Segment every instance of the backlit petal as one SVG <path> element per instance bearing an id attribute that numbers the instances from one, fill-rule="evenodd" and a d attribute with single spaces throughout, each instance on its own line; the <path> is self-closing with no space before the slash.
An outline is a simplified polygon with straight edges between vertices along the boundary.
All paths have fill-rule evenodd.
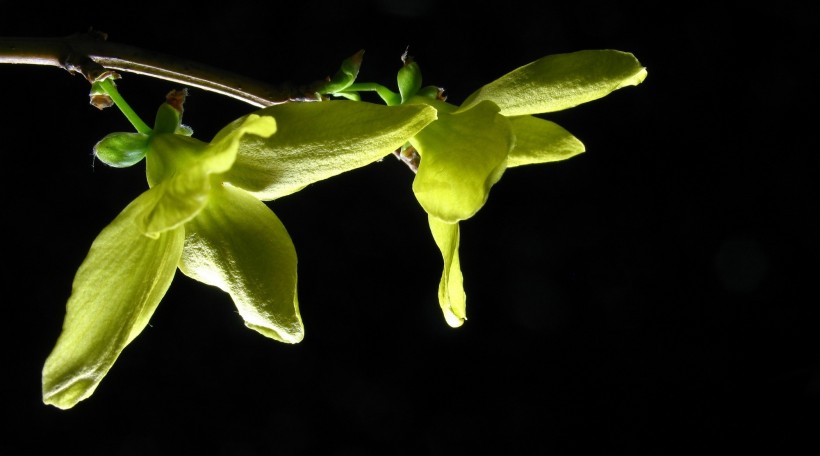
<path id="1" fill-rule="evenodd" d="M 585 151 L 584 144 L 563 128 L 555 123 L 547 120 L 529 116 L 509 117 L 516 140 L 515 145 L 508 158 L 507 166 L 512 167 L 533 164 L 552 162 L 568 159 Z"/>
<path id="2" fill-rule="evenodd" d="M 171 283 L 181 254 L 184 236 L 182 228 L 164 232 L 155 239 L 144 236 L 139 230 L 135 219 L 145 203 L 146 193 L 133 202 L 109 225 L 96 238 L 74 279 L 61 334 L 43 369 L 43 402 L 64 409 L 71 408 L 78 402 L 90 396 L 107 373 L 121 352 L 145 327 Z"/>
<path id="3" fill-rule="evenodd" d="M 280 130 L 268 139 L 251 136 L 242 137 L 236 162 L 225 175 L 225 180 L 252 193 L 259 199 L 270 200 L 293 193 L 312 183 L 361 167 L 383 158 L 406 143 L 408 139 L 436 118 L 436 109 L 421 105 L 391 107 L 363 102 L 339 100 L 307 103 L 286 103 L 269 107 L 256 112 L 264 116 L 274 116 Z M 222 131 L 230 132 L 230 126 Z"/>
<path id="4" fill-rule="evenodd" d="M 526 115 L 559 111 L 603 97 L 612 92 L 623 87 L 637 85 L 645 79 L 647 71 L 632 54 L 614 50 L 585 50 L 572 53 L 550 55 L 519 68 L 484 86 L 472 94 L 461 106 L 460 110 L 468 109 L 484 100 L 491 100 L 501 108 L 501 114 L 508 116 Z"/>
<path id="5" fill-rule="evenodd" d="M 490 101 L 485 101 L 466 111 L 452 114 L 439 110 L 439 118 L 410 140 L 421 156 L 419 168 L 413 183 L 413 192 L 425 211 L 443 221 L 451 223 L 470 218 L 485 204 L 492 186 L 499 180 L 505 169 L 507 156 L 513 145 L 513 135 L 508 119 L 498 113 L 498 107 Z"/>
<path id="6" fill-rule="evenodd" d="M 460 327 L 466 319 L 466 296 L 463 286 L 463 278 L 461 270 L 459 257 L 460 229 L 458 223 L 445 223 L 429 215 L 428 219 L 433 237 L 442 254 L 444 265 L 443 271 L 439 286 L 438 294 L 440 305 L 447 323 L 453 327 Z"/>
<path id="7" fill-rule="evenodd" d="M 147 168 L 151 190 L 151 205 L 140 221 L 143 231 L 150 236 L 177 227 L 193 218 L 206 205 L 211 187 L 211 175 L 221 173 L 229 169 L 236 159 L 240 139 L 246 135 L 258 138 L 267 137 L 275 133 L 277 124 L 273 118 L 251 114 L 240 119 L 229 132 L 210 144 L 185 136 L 174 134 L 161 134 L 152 139 L 147 161 Z"/>
<path id="8" fill-rule="evenodd" d="M 182 272 L 200 282 L 218 287 L 230 295 L 247 326 L 266 336 L 283 342 L 294 343 L 302 341 L 304 330 L 297 301 L 297 257 L 292 241 L 284 226 L 266 205 L 245 191 L 230 186 L 214 185 L 208 205 L 191 221 L 185 225 L 186 233 L 185 247 L 179 267 Z"/>

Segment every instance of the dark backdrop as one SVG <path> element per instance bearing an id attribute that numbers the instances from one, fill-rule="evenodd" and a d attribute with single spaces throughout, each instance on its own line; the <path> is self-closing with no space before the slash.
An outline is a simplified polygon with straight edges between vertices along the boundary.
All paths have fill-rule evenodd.
<path id="1" fill-rule="evenodd" d="M 3 427 L 0 445 L 4 454 L 37 454 L 56 449 L 95 455 L 199 454 L 232 455 L 672 454 L 763 449 L 789 455 L 803 442 L 816 447 L 820 377 L 816 291 L 818 153 L 813 115 L 815 78 L 809 71 L 818 17 L 783 2 L 750 6 L 741 1 L 715 6 L 680 3 L 501 2 L 490 5 L 375 0 L 368 2 L 247 3 L 210 6 L 108 2 L 49 5 L 0 1 L 0 36 L 61 36 L 94 28 L 108 33 L 110 40 L 175 55 L 274 83 L 311 81 L 333 73 L 342 59 L 363 48 L 366 52 L 360 79 L 392 85 L 407 45 L 429 83 L 443 86 L 456 104 L 482 84 L 544 55 L 608 47 L 634 53 L 650 72 L 644 83 L 567 111 L 547 115 L 584 141 L 588 152 L 564 162 L 508 170 L 479 214 L 462 225 L 462 257 L 470 320 L 459 330 L 445 325 L 435 296 L 442 262 L 411 190 L 412 174 L 392 158 L 323 182 L 269 204 L 290 231 L 299 255 L 299 292 L 307 338 L 296 346 L 283 345 L 246 330 L 227 295 L 178 274 L 147 329 L 123 353 L 94 395 L 68 412 L 41 404 L 39 372 L 59 333 L 73 275 L 98 232 L 146 186 L 142 167 L 114 170 L 92 160 L 91 147 L 108 132 L 130 129 L 122 115 L 88 106 L 86 81 L 56 68 L 0 65 L 3 202 L 2 321 Z M 192 88 L 184 119 L 203 140 L 252 107 Z M 174 84 L 127 74 L 118 86 L 125 97 L 148 120 Z"/>

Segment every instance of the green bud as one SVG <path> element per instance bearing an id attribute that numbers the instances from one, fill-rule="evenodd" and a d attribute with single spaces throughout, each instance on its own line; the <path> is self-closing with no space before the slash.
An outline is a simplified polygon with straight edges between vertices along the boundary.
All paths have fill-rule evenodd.
<path id="1" fill-rule="evenodd" d="M 420 89 L 417 94 L 418 96 L 441 101 L 446 101 L 446 97 L 444 94 L 444 89 L 439 87 L 433 86 L 427 86 Z"/>
<path id="2" fill-rule="evenodd" d="M 416 94 L 421 87 L 421 83 L 422 79 L 420 69 L 417 63 L 407 58 L 404 65 L 398 72 L 397 81 L 403 104 L 404 103 Z"/>
<path id="3" fill-rule="evenodd" d="M 170 104 L 168 103 L 163 103 L 158 110 L 155 120 L 154 129 L 154 134 L 174 134 L 180 126 L 181 118 L 181 113 Z"/>
<path id="4" fill-rule="evenodd" d="M 139 162 L 145 157 L 148 146 L 149 136 L 138 133 L 131 133 L 120 132 L 107 135 L 94 146 L 94 152 L 97 158 L 104 163 L 112 167 L 121 168 L 129 167 Z"/>
<path id="5" fill-rule="evenodd" d="M 363 58 L 364 50 L 360 50 L 352 56 L 343 61 L 340 68 L 335 75 L 326 82 L 318 91 L 320 94 L 335 94 L 342 91 L 352 85 L 356 80 Z"/>

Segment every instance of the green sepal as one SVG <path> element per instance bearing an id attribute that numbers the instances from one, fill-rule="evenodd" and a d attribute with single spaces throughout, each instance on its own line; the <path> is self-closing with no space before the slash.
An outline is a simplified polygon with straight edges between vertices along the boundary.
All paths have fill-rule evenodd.
<path id="1" fill-rule="evenodd" d="M 451 327 L 460 327 L 466 319 L 466 295 L 463 285 L 463 277 L 460 266 L 459 250 L 460 238 L 460 228 L 458 223 L 449 223 L 443 222 L 429 214 L 428 220 L 434 240 L 442 255 L 444 266 L 438 289 L 438 297 L 441 308 L 446 321 Z"/>
<path id="2" fill-rule="evenodd" d="M 397 75 L 397 82 L 401 99 L 401 103 L 405 103 L 418 92 L 421 87 L 422 79 L 420 68 L 415 61 L 409 61 L 402 66 Z"/>
<path id="3" fill-rule="evenodd" d="M 299 311 L 297 295 L 297 255 L 291 239 L 282 223 L 266 205 L 243 190 L 215 182 L 208 204 L 195 218 L 185 225 L 186 235 L 185 246 L 179 266 L 180 270 L 189 277 L 228 292 L 247 326 L 265 336 L 285 343 L 298 343 L 304 336 L 304 329 Z"/>
<path id="4" fill-rule="evenodd" d="M 516 140 L 515 145 L 509 155 L 507 163 L 507 168 L 531 164 L 538 164 L 565 160 L 584 152 L 585 148 L 584 144 L 562 127 L 551 121 L 531 116 L 519 116 L 509 118 Z"/>
<path id="5" fill-rule="evenodd" d="M 65 410 L 91 395 L 108 372 L 122 351 L 145 327 L 171 283 L 182 251 L 184 235 L 182 228 L 165 232 L 153 239 L 142 235 L 135 222 L 150 197 L 146 192 L 131 203 L 96 238 L 74 278 L 62 330 L 55 346 L 45 363 L 42 374 L 43 402 Z"/>
<path id="6" fill-rule="evenodd" d="M 222 176 L 225 181 L 248 191 L 261 200 L 271 200 L 294 193 L 311 184 L 372 163 L 383 158 L 406 143 L 410 138 L 436 119 L 436 110 L 430 106 L 416 105 L 404 105 L 389 107 L 372 103 L 334 100 L 312 103 L 288 103 L 276 105 L 260 110 L 256 114 L 275 118 L 279 127 L 278 133 L 266 139 L 253 136 L 242 136 L 236 161 L 229 171 Z M 230 132 L 233 127 L 229 124 L 215 139 Z"/>
<path id="7" fill-rule="evenodd" d="M 116 132 L 107 135 L 94 146 L 93 150 L 95 155 L 99 160 L 108 165 L 113 167 L 120 168 L 130 167 L 139 162 L 145 157 L 148 149 L 149 136 L 141 133 Z"/>
<path id="8" fill-rule="evenodd" d="M 421 157 L 417 174 L 413 182 L 413 191 L 417 199 L 426 212 L 445 222 L 452 223 L 472 217 L 486 202 L 491 188 L 501 177 L 506 167 L 506 159 L 515 142 L 509 120 L 498 113 L 498 107 L 490 101 L 484 101 L 464 112 L 453 112 L 455 107 L 447 103 L 416 97 L 419 102 L 431 104 L 438 109 L 438 119 L 409 140 Z"/>
<path id="9" fill-rule="evenodd" d="M 572 53 L 549 55 L 519 68 L 484 86 L 469 96 L 461 106 L 460 111 L 466 110 L 484 100 L 491 100 L 500 107 L 502 115 L 509 116 L 529 115 L 564 110 L 603 97 L 612 92 L 623 87 L 637 85 L 645 79 L 647 71 L 632 54 L 614 50 L 586 50 Z"/>

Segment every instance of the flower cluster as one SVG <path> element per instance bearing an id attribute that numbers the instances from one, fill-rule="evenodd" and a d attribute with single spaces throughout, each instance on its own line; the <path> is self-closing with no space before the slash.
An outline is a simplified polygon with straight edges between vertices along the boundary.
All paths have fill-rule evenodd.
<path id="1" fill-rule="evenodd" d="M 534 115 L 558 111 L 594 100 L 623 87 L 640 84 L 648 73 L 632 54 L 613 50 L 591 50 L 548 56 L 521 67 L 478 89 L 459 106 L 446 102 L 439 87 L 422 87 L 419 65 L 407 58 L 398 75 L 399 94 L 373 84 L 355 84 L 361 53 L 348 60 L 319 94 L 344 96 L 350 100 L 328 100 L 312 103 L 285 103 L 258 110 L 227 125 L 209 143 L 193 138 L 191 129 L 181 124 L 184 95 L 174 91 L 159 108 L 153 128 L 135 121 L 136 133 L 110 133 L 94 147 L 97 158 L 114 167 L 129 167 L 145 160 L 148 189 L 131 202 L 96 238 L 75 276 L 61 334 L 43 369 L 43 402 L 66 410 L 92 394 L 126 346 L 143 331 L 178 271 L 204 284 L 217 287 L 229 295 L 247 326 L 267 337 L 286 343 L 297 343 L 305 336 L 297 295 L 297 253 L 288 232 L 266 203 L 296 192 L 315 182 L 373 163 L 394 152 L 408 158 L 416 174 L 411 188 L 427 216 L 434 241 L 441 252 L 444 266 L 438 290 L 439 303 L 447 323 L 456 328 L 466 320 L 466 300 L 459 258 L 460 223 L 474 216 L 487 201 L 491 189 L 508 168 L 567 159 L 584 151 L 584 145 L 559 125 Z M 387 106 L 360 101 L 360 90 L 377 90 Z"/>
<path id="2" fill-rule="evenodd" d="M 226 126 L 208 143 L 192 138 L 190 130 L 181 124 L 181 105 L 165 102 L 159 109 L 153 130 L 145 133 L 112 133 L 95 145 L 96 156 L 109 165 L 123 167 L 145 161 L 149 189 L 137 197 L 98 235 L 76 274 L 61 335 L 43 366 L 43 402 L 66 410 L 91 395 L 125 347 L 142 332 L 169 287 L 177 269 L 196 280 L 228 292 L 246 325 L 263 335 L 285 343 L 298 343 L 305 333 L 297 300 L 297 257 L 293 243 L 283 224 L 264 202 L 298 191 L 310 184 L 381 159 L 436 118 L 434 109 L 418 105 L 395 111 L 384 106 L 346 101 L 277 105 L 249 114 Z"/>

